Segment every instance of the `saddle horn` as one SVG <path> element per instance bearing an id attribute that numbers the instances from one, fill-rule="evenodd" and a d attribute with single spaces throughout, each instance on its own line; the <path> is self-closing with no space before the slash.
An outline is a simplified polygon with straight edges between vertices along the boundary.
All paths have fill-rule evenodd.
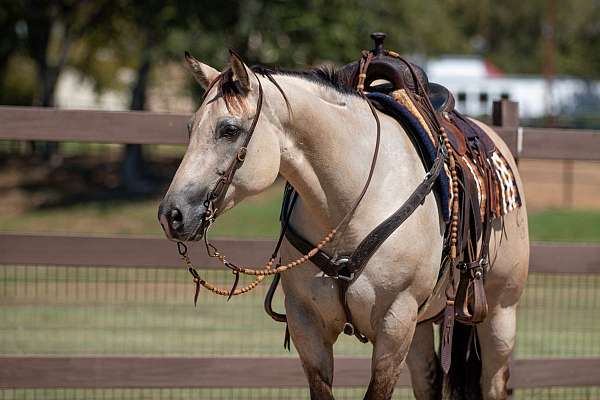
<path id="1" fill-rule="evenodd" d="M 421 85 L 427 91 L 429 81 L 423 69 L 416 65 L 407 61 L 398 54 L 394 52 L 387 51 L 384 47 L 384 41 L 387 35 L 382 32 L 375 32 L 370 35 L 374 42 L 374 47 L 370 52 L 372 56 L 366 71 L 365 88 L 368 88 L 374 81 L 383 80 L 390 82 L 392 90 L 405 89 L 415 92 L 422 95 L 426 95 L 426 93 L 422 93 L 416 80 L 420 81 Z M 345 75 L 350 77 L 350 81 L 355 88 L 358 81 L 359 69 L 359 62 L 354 62 L 343 67 L 340 71 Z M 389 91 L 389 86 L 385 91 Z"/>

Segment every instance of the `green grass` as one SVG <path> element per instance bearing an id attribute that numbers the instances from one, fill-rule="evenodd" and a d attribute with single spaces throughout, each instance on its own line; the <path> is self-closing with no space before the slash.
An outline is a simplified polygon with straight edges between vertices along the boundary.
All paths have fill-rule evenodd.
<path id="1" fill-rule="evenodd" d="M 547 241 L 574 241 L 593 242 L 600 241 L 600 210 L 550 210 L 542 212 L 536 213 L 529 216 L 530 237 L 534 240 Z"/>
<path id="2" fill-rule="evenodd" d="M 284 325 L 271 321 L 261 307 L 268 284 L 264 284 L 248 295 L 234 298 L 230 301 L 202 290 L 197 309 L 193 307 L 192 300 L 194 288 L 189 275 L 183 268 L 179 270 L 106 268 L 32 267 L 3 266 L 0 270 L 0 354 L 87 354 L 211 356 L 218 355 L 262 356 L 291 356 L 282 347 Z M 600 328 L 600 319 L 590 318 L 600 306 L 600 275 L 551 275 L 531 274 L 519 313 L 517 357 L 557 357 L 600 356 L 600 336 L 595 334 Z M 361 344 L 352 338 L 342 335 L 336 346 L 337 355 L 368 356 L 371 346 Z M 232 284 L 232 275 L 226 271 L 202 271 L 203 277 L 225 288 Z M 282 310 L 282 298 L 277 296 L 275 309 Z"/>
<path id="3" fill-rule="evenodd" d="M 19 214 L 0 214 L 0 231 L 80 233 L 115 234 L 139 234 L 160 235 L 164 234 L 157 221 L 157 209 L 161 199 L 131 201 L 117 200 L 79 204 L 74 206 L 33 210 Z M 283 189 L 281 185 L 275 185 L 264 193 L 246 200 L 229 212 L 221 216 L 211 231 L 212 236 L 247 237 L 267 238 L 276 236 L 279 228 L 278 218 Z"/>
<path id="4" fill-rule="evenodd" d="M 130 201 L 118 200 L 80 204 L 68 207 L 34 210 L 19 214 L 3 213 L 0 217 L 0 231 L 35 232 L 139 234 L 162 235 L 162 231 L 157 222 L 156 213 L 160 199 Z M 278 217 L 283 188 L 281 184 L 277 184 L 262 194 L 246 200 L 220 218 L 211 231 L 213 237 L 273 238 L 277 235 L 279 228 Z M 530 239 L 537 241 L 571 241 L 596 242 L 600 241 L 600 210 L 557 209 L 533 213 L 529 215 Z"/>
<path id="5" fill-rule="evenodd" d="M 17 267 L 4 266 L 0 270 L 0 355 L 102 355 L 203 356 L 270 356 L 297 357 L 293 348 L 291 354 L 282 349 L 284 326 L 270 320 L 262 310 L 265 285 L 248 295 L 231 301 L 202 292 L 197 309 L 192 306 L 193 287 L 185 270 L 144 270 L 113 268 Z M 592 317 L 600 305 L 600 276 L 552 275 L 532 274 L 520 306 L 516 357 L 600 357 L 600 320 Z M 173 399 L 251 399 L 307 399 L 306 388 L 175 389 L 0 389 L 0 399 Z M 598 398 L 600 387 L 518 390 L 516 399 L 531 399 Z M 369 356 L 371 346 L 358 343 L 355 339 L 341 335 L 335 346 L 336 356 Z M 336 388 L 336 399 L 361 399 L 365 389 Z M 231 275 L 223 270 L 206 272 L 208 279 L 224 286 L 231 284 Z M 394 399 L 412 399 L 408 389 L 397 390 Z M 276 308 L 281 310 L 281 298 L 277 298 Z"/>

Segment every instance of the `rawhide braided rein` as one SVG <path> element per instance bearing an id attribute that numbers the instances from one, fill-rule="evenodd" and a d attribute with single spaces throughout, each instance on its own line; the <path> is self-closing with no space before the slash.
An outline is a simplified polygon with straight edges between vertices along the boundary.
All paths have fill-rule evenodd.
<path id="1" fill-rule="evenodd" d="M 208 282 L 201 277 L 192 262 L 188 254 L 187 247 L 183 242 L 177 242 L 178 250 L 181 259 L 186 264 L 196 286 L 196 290 L 193 303 L 197 303 L 200 286 L 218 295 L 231 297 L 247 293 L 254 289 L 268 276 L 287 271 L 305 263 L 327 244 L 332 240 L 338 230 L 334 228 L 309 252 L 295 260 L 282 265 L 276 264 L 276 255 L 272 256 L 264 266 L 255 268 L 247 267 L 240 267 L 230 262 L 211 244 L 206 240 L 206 234 L 204 235 L 209 257 L 216 258 L 224 265 L 228 268 L 232 270 L 235 276 L 235 280 L 232 288 L 227 290 Z M 255 276 L 256 278 L 246 286 L 237 289 L 240 274 Z"/>

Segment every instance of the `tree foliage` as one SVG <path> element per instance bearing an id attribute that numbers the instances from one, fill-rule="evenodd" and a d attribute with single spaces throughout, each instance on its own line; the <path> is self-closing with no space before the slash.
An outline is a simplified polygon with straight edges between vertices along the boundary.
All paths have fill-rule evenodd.
<path id="1" fill-rule="evenodd" d="M 155 66 L 166 60 L 180 59 L 183 50 L 190 50 L 203 60 L 217 66 L 225 64 L 228 47 L 236 49 L 251 63 L 273 64 L 298 68 L 323 62 L 343 63 L 356 59 L 360 50 L 371 46 L 369 33 L 380 30 L 388 33 L 387 47 L 412 55 L 433 56 L 449 53 L 482 55 L 509 73 L 540 73 L 545 64 L 543 37 L 549 5 L 555 4 L 554 45 L 556 73 L 573 75 L 589 79 L 600 79 L 600 2 L 585 0 L 562 2 L 555 0 L 508 0 L 499 3 L 488 0 L 367 0 L 235 0 L 224 2 L 201 0 L 149 0 L 141 3 L 130 0 L 0 0 L 0 90 L 9 82 L 16 82 L 8 74 L 20 73 L 19 68 L 8 68 L 14 60 L 31 59 L 36 68 L 39 89 L 55 81 L 62 65 L 71 65 L 95 80 L 98 90 L 114 87 L 123 89 L 123 83 L 114 77 L 123 65 L 139 72 L 144 63 Z M 3 90 L 2 100 L 10 103 L 10 96 Z M 38 94 L 38 103 L 52 103 Z"/>

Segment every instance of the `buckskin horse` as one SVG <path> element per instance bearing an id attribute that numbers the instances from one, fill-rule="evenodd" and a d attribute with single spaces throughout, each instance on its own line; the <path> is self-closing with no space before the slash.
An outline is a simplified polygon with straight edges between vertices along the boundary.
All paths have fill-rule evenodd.
<path id="1" fill-rule="evenodd" d="M 282 174 L 294 194 L 282 211 L 283 221 L 295 232 L 281 245 L 281 263 L 272 257 L 262 275 L 248 287 L 229 291 L 218 289 L 196 276 L 195 280 L 218 294 L 229 295 L 247 292 L 266 275 L 281 272 L 289 331 L 307 377 L 312 399 L 332 399 L 333 365 L 332 345 L 343 330 L 373 344 L 371 376 L 365 399 L 390 399 L 404 361 L 409 369 L 416 399 L 453 398 L 506 399 L 509 361 L 515 342 L 517 305 L 527 277 L 529 250 L 526 210 L 521 180 L 509 149 L 490 127 L 470 119 L 462 121 L 473 129 L 476 145 L 485 136 L 511 172 L 520 203 L 504 215 L 482 211 L 483 227 L 475 237 L 460 225 L 467 214 L 467 180 L 449 170 L 449 151 L 459 172 L 460 151 L 451 147 L 441 123 L 435 125 L 443 134 L 428 164 L 407 125 L 383 111 L 376 98 L 365 95 L 377 92 L 377 78 L 386 78 L 396 91 L 395 76 L 371 74 L 388 67 L 376 64 L 382 53 L 381 40 L 377 51 L 366 54 L 351 68 L 298 71 L 269 70 L 263 67 L 250 68 L 232 51 L 228 66 L 221 72 L 186 54 L 187 65 L 198 82 L 206 91 L 205 98 L 188 125 L 190 138 L 186 153 L 159 208 L 159 221 L 170 240 L 191 241 L 201 240 L 213 219 L 248 197 L 264 191 Z M 454 323 L 460 287 L 452 273 L 462 267 L 459 280 L 466 281 L 464 312 L 474 312 L 478 281 L 485 286 L 485 315 L 475 324 Z M 364 249 L 364 241 L 374 242 L 360 266 L 347 275 L 323 270 L 319 257 L 338 267 L 346 255 L 355 255 L 357 248 Z M 444 327 L 453 327 L 441 340 L 453 342 L 447 350 L 435 351 L 434 326 L 444 314 Z M 401 72 L 412 80 L 411 93 L 424 88 L 420 70 L 406 65 Z M 494 186 L 487 185 L 487 196 L 478 181 L 479 201 L 471 204 L 491 205 Z M 448 246 L 457 243 L 466 249 L 460 260 L 448 263 Z M 217 251 L 214 255 L 236 272 L 252 273 L 251 269 L 236 267 Z M 443 192 L 436 176 L 445 173 L 450 177 L 450 189 Z M 429 125 L 446 105 L 438 106 L 422 126 Z M 435 86 L 428 85 L 429 104 L 435 101 Z M 490 242 L 482 258 L 472 246 L 483 246 Z M 423 103 L 424 92 L 408 97 Z M 468 168 L 487 162 L 483 156 Z M 482 155 L 481 146 L 472 153 Z M 444 168 L 435 160 L 444 159 Z M 292 243 L 295 236 L 303 243 Z"/>

